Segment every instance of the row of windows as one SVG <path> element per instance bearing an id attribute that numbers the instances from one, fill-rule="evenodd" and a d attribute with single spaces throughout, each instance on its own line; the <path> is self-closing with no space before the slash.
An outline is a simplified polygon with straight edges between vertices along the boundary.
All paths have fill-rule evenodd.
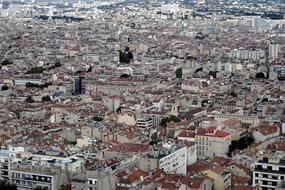
<path id="1" fill-rule="evenodd" d="M 240 117 L 232 116 L 224 116 L 218 115 L 220 116 L 215 116 L 219 119 L 240 119 L 244 121 L 253 121 L 257 118 Z"/>
<path id="2" fill-rule="evenodd" d="M 272 186 L 277 186 L 277 184 L 278 182 L 271 181 L 261 180 L 255 180 L 255 184 L 263 185 Z"/>
<path id="3" fill-rule="evenodd" d="M 272 171 L 272 170 L 276 171 L 285 172 L 285 167 L 276 167 L 279 169 L 273 169 L 272 166 L 266 165 L 268 166 L 263 166 L 259 164 L 255 166 L 257 167 L 255 168 L 260 169 L 267 169 Z"/>
<path id="4" fill-rule="evenodd" d="M 18 178 L 27 179 L 40 181 L 49 182 L 51 181 L 51 177 L 42 176 L 29 174 L 25 174 L 12 172 L 12 177 L 14 178 Z"/>
<path id="5" fill-rule="evenodd" d="M 285 179 L 285 177 L 283 176 L 279 176 L 279 179 L 278 178 L 278 176 L 277 175 L 273 175 L 265 174 L 255 173 L 255 177 L 258 178 L 263 178 L 276 180 L 280 180 L 278 179 L 283 180 Z"/>
<path id="6" fill-rule="evenodd" d="M 212 146 L 212 142 L 204 141 L 206 142 L 202 141 L 198 141 L 198 145 L 207 145 Z"/>
<path id="7" fill-rule="evenodd" d="M 13 184 L 14 183 L 19 186 L 21 185 L 24 186 L 35 186 L 33 187 L 38 186 L 39 186 L 39 184 L 35 182 L 26 181 L 20 180 L 13 180 Z M 44 186 L 42 187 L 47 187 L 49 190 L 48 186 Z"/>
<path id="8" fill-rule="evenodd" d="M 208 147 L 204 147 L 206 148 L 198 146 L 197 149 L 198 151 L 202 150 L 202 151 L 206 150 L 204 151 L 208 151 Z"/>

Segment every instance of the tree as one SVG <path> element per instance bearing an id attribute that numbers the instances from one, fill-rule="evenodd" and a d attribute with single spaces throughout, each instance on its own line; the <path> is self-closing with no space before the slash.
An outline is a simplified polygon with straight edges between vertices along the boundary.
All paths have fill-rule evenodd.
<path id="1" fill-rule="evenodd" d="M 231 156 L 232 152 L 234 152 L 236 150 L 241 150 L 245 149 L 249 146 L 253 144 L 255 141 L 255 140 L 252 134 L 250 133 L 248 134 L 247 135 L 243 137 L 238 140 L 236 140 L 232 141 L 230 147 L 229 145 L 229 150 L 228 155 Z"/>
<path id="2" fill-rule="evenodd" d="M 262 102 L 268 102 L 269 101 L 268 98 L 264 98 L 263 97 Z"/>
<path id="3" fill-rule="evenodd" d="M 89 66 L 87 70 L 85 71 L 87 72 L 91 72 L 92 70 L 92 66 Z"/>
<path id="4" fill-rule="evenodd" d="M 94 119 L 93 120 L 98 122 L 103 121 L 103 118 L 101 117 L 96 116 L 92 118 Z"/>
<path id="5" fill-rule="evenodd" d="M 133 61 L 133 53 L 131 52 L 129 47 L 126 47 L 124 51 L 120 50 L 118 50 L 119 54 L 119 62 L 121 63 L 125 63 L 129 64 L 132 59 Z"/>
<path id="6" fill-rule="evenodd" d="M 26 86 L 25 84 L 26 88 L 39 88 L 43 89 L 48 87 L 49 86 L 53 84 L 49 82 L 47 83 L 41 84 L 37 84 L 29 82 L 27 84 L 26 82 Z"/>
<path id="7" fill-rule="evenodd" d="M 211 77 L 216 78 L 216 74 L 219 72 L 215 71 L 209 71 L 209 76 L 213 76 Z"/>
<path id="8" fill-rule="evenodd" d="M 17 186 L 14 184 L 7 183 L 6 181 L 0 181 L 0 189 L 3 190 L 17 190 Z"/>
<path id="9" fill-rule="evenodd" d="M 265 79 L 266 78 L 264 73 L 262 72 L 260 72 L 256 74 L 256 78 L 261 79 Z"/>
<path id="10" fill-rule="evenodd" d="M 202 72 L 203 70 L 202 66 L 201 68 L 196 69 L 195 73 Z"/>
<path id="11" fill-rule="evenodd" d="M 28 96 L 25 101 L 28 103 L 34 103 L 34 101 L 32 97 L 33 96 Z"/>
<path id="12" fill-rule="evenodd" d="M 180 118 L 176 117 L 177 116 L 170 115 L 169 117 L 163 118 L 160 122 L 160 126 L 162 127 L 166 127 L 168 122 L 174 121 L 173 122 L 177 123 L 181 121 Z"/>
<path id="13" fill-rule="evenodd" d="M 62 65 L 60 61 L 61 60 L 58 60 L 56 61 L 54 66 L 57 67 L 61 67 Z"/>
<path id="14" fill-rule="evenodd" d="M 129 64 L 130 62 L 130 60 L 126 53 L 121 50 L 119 50 L 119 62 L 121 63 L 125 63 Z"/>
<path id="15" fill-rule="evenodd" d="M 233 90 L 235 89 L 231 90 L 232 91 L 228 94 L 233 97 L 237 97 L 237 93 Z"/>
<path id="16" fill-rule="evenodd" d="M 131 77 L 127 74 L 123 74 L 119 76 L 121 77 L 119 78 L 127 78 Z"/>
<path id="17" fill-rule="evenodd" d="M 4 66 L 14 63 L 10 61 L 5 59 L 2 63 L 2 66 Z"/>
<path id="18" fill-rule="evenodd" d="M 30 69 L 27 73 L 28 74 L 34 74 L 43 73 L 44 69 L 43 67 L 34 67 Z"/>
<path id="19" fill-rule="evenodd" d="M 176 78 L 180 78 L 181 80 L 182 76 L 182 68 L 177 68 L 175 72 L 176 76 Z"/>
<path id="20" fill-rule="evenodd" d="M 6 85 L 4 85 L 1 87 L 1 91 L 4 91 L 9 89 L 10 88 Z"/>
<path id="21" fill-rule="evenodd" d="M 285 81 L 285 76 L 279 76 L 278 79 L 280 81 Z"/>
<path id="22" fill-rule="evenodd" d="M 50 102 L 51 100 L 50 96 L 48 95 L 42 97 L 42 102 Z"/>
<path id="23" fill-rule="evenodd" d="M 202 100 L 202 107 L 208 106 L 206 105 L 210 102 L 207 100 Z"/>

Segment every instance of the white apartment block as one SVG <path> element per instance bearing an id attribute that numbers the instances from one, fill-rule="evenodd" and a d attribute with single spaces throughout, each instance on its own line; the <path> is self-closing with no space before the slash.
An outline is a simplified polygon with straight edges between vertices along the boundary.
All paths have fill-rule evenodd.
<path id="1" fill-rule="evenodd" d="M 269 44 L 269 49 L 268 47 L 269 54 L 269 58 L 273 60 L 275 60 L 279 58 L 279 54 L 281 50 L 281 46 L 278 44 Z"/>
<path id="2" fill-rule="evenodd" d="M 57 190 L 58 186 L 57 185 L 57 180 L 59 180 L 56 172 L 45 170 L 38 168 L 39 169 L 31 168 L 26 168 L 20 167 L 16 164 L 11 171 L 10 182 L 16 185 L 18 190 L 32 190 L 37 187 L 44 187 L 48 189 L 49 190 Z"/>
<path id="3" fill-rule="evenodd" d="M 285 157 L 284 153 L 280 153 L 276 153 L 268 156 L 263 158 L 264 159 L 255 162 L 255 165 L 253 173 L 253 187 L 257 186 L 262 190 L 275 190 L 276 187 L 278 183 L 285 180 Z"/>
<path id="4" fill-rule="evenodd" d="M 173 173 L 185 175 L 186 174 L 187 158 L 187 148 L 186 146 L 178 145 L 166 145 L 168 146 L 160 147 L 151 147 L 148 155 L 144 156 L 141 160 L 140 164 L 140 168 L 144 170 L 154 170 L 158 168 L 162 169 L 167 173 Z"/>
<path id="5" fill-rule="evenodd" d="M 232 58 L 242 60 L 255 60 L 253 61 L 259 60 L 265 57 L 265 51 L 260 49 L 256 50 L 247 50 L 240 48 L 242 49 L 235 49 L 231 50 L 230 54 L 229 52 L 229 57 Z"/>
<path id="6" fill-rule="evenodd" d="M 148 117 L 144 118 L 138 118 L 136 121 L 136 123 L 137 127 L 142 129 L 151 128 L 153 127 L 153 119 Z"/>
<path id="7" fill-rule="evenodd" d="M 195 138 L 197 149 L 197 155 L 198 159 L 204 159 L 211 158 L 215 156 L 226 156 L 228 152 L 229 145 L 231 144 L 231 134 L 225 131 L 219 129 L 215 127 L 210 127 L 206 128 L 198 128 L 196 131 Z"/>

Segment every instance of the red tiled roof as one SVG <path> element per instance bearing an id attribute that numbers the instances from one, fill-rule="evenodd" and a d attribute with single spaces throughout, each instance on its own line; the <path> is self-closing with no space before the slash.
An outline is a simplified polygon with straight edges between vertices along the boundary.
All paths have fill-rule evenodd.
<path id="1" fill-rule="evenodd" d="M 241 185 L 246 185 L 250 183 L 251 179 L 251 178 L 246 177 L 242 177 L 238 176 L 232 174 L 231 177 L 231 182 L 234 186 L 234 184 Z"/>
<path id="2" fill-rule="evenodd" d="M 140 144 L 126 143 L 123 143 L 116 145 L 108 149 L 108 151 L 117 152 L 145 152 L 149 150 L 149 145 Z"/>
<path id="3" fill-rule="evenodd" d="M 184 130 L 180 132 L 177 137 L 190 138 L 195 138 L 195 132 L 191 131 L 188 131 Z"/>
<path id="4" fill-rule="evenodd" d="M 274 133 L 276 133 L 278 131 L 278 127 L 274 125 L 264 124 L 266 125 L 262 125 L 260 129 L 259 127 L 259 132 L 263 134 L 264 135 L 268 135 Z"/>
<path id="5" fill-rule="evenodd" d="M 213 164 L 214 163 L 221 165 L 219 166 L 223 166 L 223 167 L 228 165 L 230 161 L 231 160 L 223 157 L 216 156 L 210 160 Z"/>
<path id="6" fill-rule="evenodd" d="M 215 127 L 208 127 L 207 129 L 203 128 L 198 128 L 196 132 L 196 135 L 201 136 L 207 136 L 218 137 L 222 138 L 226 137 L 230 135 L 231 134 L 225 131 L 220 130 Z"/>
<path id="7" fill-rule="evenodd" d="M 209 164 L 209 163 L 201 161 L 199 161 L 191 165 L 188 165 L 187 168 L 187 174 L 192 175 L 200 173 L 201 171 L 205 171 L 206 170 L 210 167 Z"/>
<path id="8" fill-rule="evenodd" d="M 176 183 L 164 182 L 162 182 L 161 187 L 161 189 L 173 190 L 177 189 Z M 180 186 L 179 184 L 178 188 Z"/>

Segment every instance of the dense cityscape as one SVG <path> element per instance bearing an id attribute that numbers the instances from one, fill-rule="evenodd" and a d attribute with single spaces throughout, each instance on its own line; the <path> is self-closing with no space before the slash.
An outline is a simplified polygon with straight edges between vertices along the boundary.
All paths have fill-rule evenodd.
<path id="1" fill-rule="evenodd" d="M 285 190 L 285 0 L 144 0 L 0 0 L 0 186 L 0 190 Z"/>

